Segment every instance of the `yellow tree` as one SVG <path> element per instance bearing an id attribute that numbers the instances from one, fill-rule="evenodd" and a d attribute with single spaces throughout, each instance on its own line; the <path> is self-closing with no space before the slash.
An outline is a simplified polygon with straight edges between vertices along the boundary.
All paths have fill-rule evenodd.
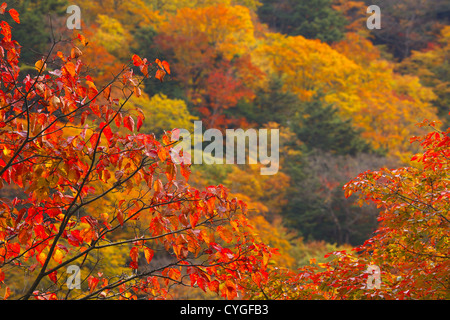
<path id="1" fill-rule="evenodd" d="M 254 65 L 249 53 L 256 44 L 252 19 L 249 9 L 242 6 L 233 6 L 218 5 L 192 9 L 188 8 L 182 8 L 165 23 L 161 24 L 157 29 L 158 34 L 154 41 L 164 54 L 168 55 L 173 67 L 173 79 L 180 82 L 188 98 L 211 126 L 220 126 L 228 123 L 229 117 L 224 116 L 224 110 L 235 107 L 240 99 L 250 100 L 254 97 L 253 90 L 261 81 L 262 73 Z"/>
<path id="2" fill-rule="evenodd" d="M 412 51 L 411 56 L 402 61 L 398 68 L 399 71 L 406 74 L 414 74 L 418 76 L 422 84 L 432 89 L 436 96 L 433 102 L 439 110 L 439 115 L 446 120 L 450 124 L 450 117 L 448 111 L 448 107 L 450 104 L 450 69 L 448 61 L 450 54 L 450 26 L 444 26 L 441 30 L 437 43 L 431 43 L 427 49 L 420 51 Z"/>
<path id="3" fill-rule="evenodd" d="M 165 94 L 157 94 L 150 98 L 144 92 L 140 98 L 133 97 L 129 100 L 130 105 L 140 110 L 146 115 L 143 121 L 141 132 L 152 132 L 158 135 L 164 133 L 164 130 L 172 130 L 176 128 L 189 130 L 191 133 L 193 129 L 193 121 L 198 119 L 196 117 L 191 115 L 188 110 L 186 103 L 180 99 L 169 99 Z"/>
<path id="4" fill-rule="evenodd" d="M 346 119 L 352 119 L 355 126 L 363 130 L 362 136 L 370 142 L 375 149 L 381 149 L 393 155 L 407 159 L 414 148 L 398 138 L 422 132 L 414 125 L 422 117 L 431 118 L 435 117 L 435 111 L 429 102 L 434 96 L 430 90 L 422 86 L 416 77 L 402 76 L 394 72 L 394 65 L 385 60 L 379 59 L 377 54 L 365 54 L 375 49 L 369 42 L 359 38 L 359 42 L 353 42 L 346 39 L 344 43 L 333 48 L 317 40 L 308 40 L 300 36 L 294 37 L 288 37 L 273 33 L 265 35 L 256 51 L 258 64 L 267 74 L 273 73 L 284 80 L 284 90 L 296 93 L 302 101 L 307 101 L 319 91 L 323 93 L 325 101 L 336 106 L 341 116 Z M 339 49 L 346 54 L 340 54 Z"/>

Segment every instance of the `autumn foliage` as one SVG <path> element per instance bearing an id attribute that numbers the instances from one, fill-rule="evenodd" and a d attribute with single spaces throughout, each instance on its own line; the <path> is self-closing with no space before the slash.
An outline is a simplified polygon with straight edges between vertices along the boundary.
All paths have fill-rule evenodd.
<path id="1" fill-rule="evenodd" d="M 52 51 L 34 64 L 36 72 L 21 79 L 19 75 L 20 45 L 11 39 L 11 28 L 4 20 L 1 24 L 2 41 L 1 48 L 1 141 L 1 189 L 16 186 L 14 199 L 1 198 L 0 206 L 0 281 L 4 296 L 19 299 L 87 299 L 112 298 L 135 299 L 139 297 L 159 299 L 172 296 L 169 288 L 175 285 L 192 286 L 231 299 L 239 295 L 242 280 L 251 274 L 266 278 L 265 268 L 274 250 L 254 240 L 246 215 L 246 204 L 229 196 L 227 188 L 220 185 L 197 190 L 187 183 L 190 172 L 188 164 L 174 165 L 170 155 L 170 130 L 159 142 L 153 135 L 138 133 L 145 115 L 139 110 L 127 109 L 126 104 L 132 95 L 139 96 L 139 86 L 143 79 L 153 76 L 161 81 L 170 73 L 169 63 L 156 59 L 153 63 L 136 55 L 101 89 L 83 69 L 82 52 L 88 41 L 81 34 L 74 40 L 70 55 Z M 83 291 L 70 291 L 66 285 L 66 267 L 74 264 L 82 267 L 94 264 L 95 273 L 83 274 Z M 108 259 L 113 259 L 112 247 L 126 248 L 129 255 L 122 260 L 122 268 L 109 272 L 100 268 L 102 251 L 108 252 Z M 22 292 L 17 290 L 11 280 L 23 272 L 32 278 L 31 284 Z M 167 263 L 156 265 L 152 263 L 154 255 L 167 255 Z M 119 98 L 112 95 L 111 86 L 119 86 L 124 95 Z M 8 12 L 19 24 L 17 12 L 11 8 Z M 108 206 L 99 205 L 106 199 L 112 200 Z"/>
<path id="2" fill-rule="evenodd" d="M 450 235 L 450 128 L 438 121 L 438 115 L 448 120 L 448 69 L 445 58 L 448 51 L 449 27 L 443 27 L 436 43 L 398 63 L 389 58 L 389 53 L 372 42 L 368 31 L 358 28 L 365 20 L 365 3 L 357 1 L 333 1 L 333 9 L 313 0 L 310 8 L 323 8 L 327 18 L 320 18 L 316 35 L 306 19 L 299 25 L 298 16 L 306 1 L 287 1 L 275 18 L 264 10 L 276 5 L 271 1 L 139 1 L 78 1 L 83 8 L 83 32 L 71 34 L 68 41 L 51 41 L 48 52 L 31 61 L 24 61 L 24 49 L 13 35 L 26 20 L 4 2 L 0 7 L 0 78 L 0 298 L 29 300 L 84 299 L 174 299 L 181 298 L 248 299 L 449 299 Z M 280 130 L 280 171 L 274 176 L 261 176 L 259 165 L 197 166 L 173 161 L 175 127 L 187 129 L 200 118 L 207 128 L 221 129 L 256 126 Z M 80 288 L 70 288 L 71 274 L 66 271 L 73 266 L 80 267 Z M 369 288 L 371 265 L 380 269 L 380 288 Z M 327 36 L 328 16 L 340 32 Z M 355 20 L 344 29 L 341 23 L 343 18 Z"/>
<path id="3" fill-rule="evenodd" d="M 313 258 L 308 265 L 295 271 L 285 268 L 271 270 L 265 282 L 260 283 L 260 291 L 254 290 L 251 297 L 258 299 L 419 299 L 448 299 L 450 262 L 449 258 L 450 246 L 449 237 L 450 209 L 449 204 L 450 128 L 444 132 L 436 129 L 437 123 L 426 120 L 419 125 L 430 127 L 432 132 L 422 137 L 413 137 L 410 142 L 420 142 L 424 152 L 415 155 L 412 159 L 417 166 L 394 169 L 383 168 L 378 171 L 366 171 L 345 185 L 346 197 L 358 192 L 361 204 L 374 202 L 381 211 L 378 219 L 380 223 L 373 236 L 361 245 L 349 250 L 334 251 L 325 255 L 332 259 L 325 263 L 319 263 Z M 368 266 L 379 266 L 381 280 L 379 288 L 368 288 L 369 275 Z"/>

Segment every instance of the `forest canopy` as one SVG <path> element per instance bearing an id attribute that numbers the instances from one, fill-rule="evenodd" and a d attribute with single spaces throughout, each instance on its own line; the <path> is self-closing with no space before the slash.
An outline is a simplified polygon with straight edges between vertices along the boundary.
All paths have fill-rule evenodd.
<path id="1" fill-rule="evenodd" d="M 370 299 L 449 299 L 450 149 L 450 65 L 450 6 L 447 1 L 246 0 L 170 1 L 138 0 L 78 0 L 80 29 L 68 28 L 70 0 L 32 1 L 20 0 L 0 5 L 0 150 L 0 296 L 9 299 Z M 263 163 L 219 164 L 176 162 L 174 156 L 179 129 L 194 131 L 194 121 L 202 121 L 202 133 L 212 128 L 226 135 L 227 130 L 278 130 L 279 144 L 278 172 L 271 175 L 261 175 Z M 381 7 L 381 29 L 367 29 L 368 5 Z M 375 270 L 382 283 L 374 289 L 368 286 L 374 275 L 366 270 Z M 79 270 L 78 279 L 67 270 Z"/>

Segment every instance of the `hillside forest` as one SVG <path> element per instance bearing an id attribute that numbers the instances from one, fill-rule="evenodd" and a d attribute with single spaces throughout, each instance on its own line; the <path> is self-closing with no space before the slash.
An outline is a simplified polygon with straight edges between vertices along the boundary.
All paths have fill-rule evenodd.
<path id="1" fill-rule="evenodd" d="M 350 1 L 344 0 L 55 0 L 39 1 L 17 0 L 1 4 L 0 167 L 0 295 L 6 299 L 431 299 L 449 299 L 450 245 L 450 128 L 450 2 L 443 0 Z M 261 175 L 262 163 L 174 163 L 171 153 L 178 128 L 194 132 L 194 123 L 201 120 L 202 130 L 255 129 L 279 130 L 278 170 L 275 174 Z M 381 29 L 369 29 L 367 6 L 376 4 L 381 10 Z M 69 5 L 80 7 L 80 29 L 68 29 Z M 67 286 L 72 264 L 81 268 L 81 283 L 74 289 Z M 365 286 L 372 275 L 365 270 L 375 264 L 382 285 L 371 289 Z"/>

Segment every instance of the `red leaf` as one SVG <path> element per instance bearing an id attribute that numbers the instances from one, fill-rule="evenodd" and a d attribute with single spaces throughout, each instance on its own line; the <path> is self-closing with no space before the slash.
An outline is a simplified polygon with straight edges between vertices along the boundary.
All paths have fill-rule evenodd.
<path id="1" fill-rule="evenodd" d="M 90 140 L 91 145 L 94 149 L 95 148 L 97 147 L 98 133 L 93 133 L 89 140 Z"/>
<path id="2" fill-rule="evenodd" d="M 130 262 L 129 266 L 133 269 L 138 269 L 138 265 L 137 262 L 133 261 L 131 262 Z"/>
<path id="3" fill-rule="evenodd" d="M 53 272 L 48 275 L 52 282 L 56 284 L 57 282 L 57 271 L 55 271 Z"/>
<path id="4" fill-rule="evenodd" d="M 134 54 L 132 57 L 133 63 L 136 66 L 140 66 L 144 63 L 143 61 L 138 55 Z"/>
<path id="5" fill-rule="evenodd" d="M 197 283 L 198 287 L 200 287 L 205 293 L 206 291 L 206 283 L 205 279 L 204 279 L 200 277 L 197 279 Z"/>
<path id="6" fill-rule="evenodd" d="M 98 95 L 98 91 L 94 88 L 93 87 L 89 87 L 88 90 L 87 94 L 89 99 L 92 100 L 94 100 L 97 95 Z"/>
<path id="7" fill-rule="evenodd" d="M 134 130 L 134 121 L 132 117 L 130 116 L 128 116 L 124 118 L 123 123 L 126 128 L 133 132 Z"/>
<path id="8" fill-rule="evenodd" d="M 119 222 L 121 225 L 122 226 L 123 226 L 124 220 L 124 218 L 122 210 L 118 209 L 117 218 Z"/>
<path id="9" fill-rule="evenodd" d="M 81 116 L 80 122 L 82 126 L 83 125 L 84 125 L 85 122 L 89 113 L 88 111 L 84 111 Z"/>
<path id="10" fill-rule="evenodd" d="M 108 143 L 110 142 L 112 137 L 113 137 L 113 134 L 111 128 L 103 122 L 100 124 L 100 128 L 102 128 L 104 134 L 107 139 Z"/>
<path id="11" fill-rule="evenodd" d="M 180 166 L 180 171 L 182 175 L 188 182 L 189 178 L 191 171 L 189 166 L 184 164 L 183 162 Z"/>
<path id="12" fill-rule="evenodd" d="M 208 282 L 208 286 L 209 290 L 213 292 L 218 293 L 219 289 L 219 282 L 217 280 L 213 280 L 215 281 Z"/>
<path id="13" fill-rule="evenodd" d="M 122 113 L 119 112 L 114 119 L 115 123 L 118 128 L 120 128 L 120 127 L 122 123 L 123 118 Z"/>
<path id="14" fill-rule="evenodd" d="M 11 9 L 10 8 L 9 13 L 12 18 L 16 23 L 20 24 L 19 14 L 15 9 Z"/>
<path id="15" fill-rule="evenodd" d="M 132 261 L 136 262 L 138 259 L 138 249 L 137 247 L 133 247 L 130 251 L 130 256 L 132 260 Z"/>
<path id="16" fill-rule="evenodd" d="M 195 227 L 199 219 L 199 214 L 197 213 L 193 213 L 189 215 L 189 221 L 192 228 L 196 228 Z"/>
<path id="17" fill-rule="evenodd" d="M 97 285 L 99 281 L 100 280 L 92 276 L 91 275 L 88 279 L 88 284 L 90 292 L 91 293 L 93 292 Z"/>
<path id="18" fill-rule="evenodd" d="M 143 121 L 141 117 L 139 116 L 137 119 L 137 123 L 136 127 L 137 131 L 139 131 L 143 124 Z"/>

